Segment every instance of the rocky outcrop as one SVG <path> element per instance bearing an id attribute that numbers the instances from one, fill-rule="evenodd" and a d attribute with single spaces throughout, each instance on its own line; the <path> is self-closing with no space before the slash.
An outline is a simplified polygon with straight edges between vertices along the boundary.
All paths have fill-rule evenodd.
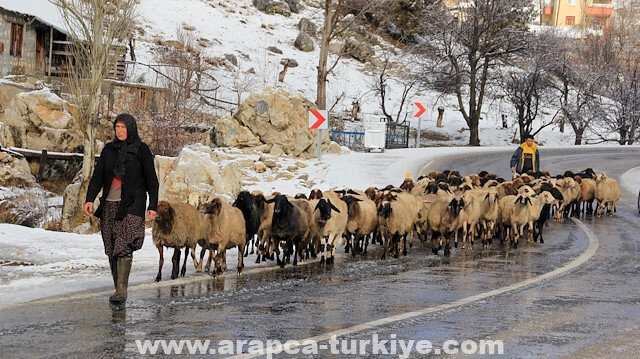
<path id="1" fill-rule="evenodd" d="M 241 183 L 244 173 L 240 165 L 231 159 L 234 157 L 222 151 L 214 151 L 205 145 L 194 145 L 196 146 L 184 147 L 176 159 L 156 156 L 156 167 L 160 183 L 160 198 L 168 201 L 187 202 L 197 206 L 205 202 L 212 196 L 227 196 L 234 199 L 241 187 Z"/>
<path id="2" fill-rule="evenodd" d="M 239 108 L 234 117 L 227 116 L 219 121 L 212 133 L 212 141 L 215 145 L 227 147 L 232 144 L 238 147 L 246 147 L 255 146 L 255 139 L 265 144 L 278 153 L 303 158 L 312 158 L 317 152 L 317 132 L 309 129 L 309 110 L 317 107 L 313 104 L 299 95 L 290 93 L 282 89 L 273 89 L 269 88 L 260 93 L 251 95 Z M 323 151 L 339 151 L 339 148 L 331 147 L 328 131 L 323 131 L 322 138 Z"/>
<path id="3" fill-rule="evenodd" d="M 375 52 L 372 46 L 365 42 L 361 42 L 354 38 L 351 37 L 346 40 L 342 50 L 342 53 L 352 57 L 357 60 L 364 63 L 370 60 L 374 56 Z"/>
<path id="4" fill-rule="evenodd" d="M 0 151 L 0 187 L 13 187 L 26 188 L 33 187 L 37 185 L 35 177 L 32 174 L 28 163 L 26 159 L 18 157 L 15 157 L 6 152 Z"/>
<path id="5" fill-rule="evenodd" d="M 0 131 L 0 141 L 3 147 L 18 147 L 36 150 L 48 149 L 48 151 L 73 153 L 81 152 L 84 135 L 76 119 L 72 116 L 73 106 L 53 93 L 48 88 L 34 91 L 20 93 L 13 96 L 2 120 L 2 125 Z"/>
<path id="6" fill-rule="evenodd" d="M 304 52 L 310 52 L 314 50 L 315 46 L 313 40 L 310 35 L 304 32 L 301 32 L 297 37 L 294 42 L 294 46 L 298 49 Z"/>

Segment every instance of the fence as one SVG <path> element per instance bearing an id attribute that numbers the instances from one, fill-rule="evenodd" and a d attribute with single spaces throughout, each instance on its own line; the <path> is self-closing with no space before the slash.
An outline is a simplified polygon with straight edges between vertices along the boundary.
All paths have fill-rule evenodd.
<path id="1" fill-rule="evenodd" d="M 409 125 L 395 123 L 393 122 L 387 124 L 386 139 L 386 143 L 385 147 L 388 149 L 403 148 L 408 148 L 409 136 L 409 132 L 410 128 Z"/>
<path id="2" fill-rule="evenodd" d="M 385 149 L 408 148 L 410 127 L 408 124 L 400 124 L 392 122 L 386 124 L 386 130 Z M 352 150 L 365 150 L 364 143 L 364 132 L 334 131 L 330 132 L 330 139 L 341 145 L 348 147 Z"/>
<path id="3" fill-rule="evenodd" d="M 364 132 L 351 132 L 347 131 L 345 132 L 331 131 L 330 136 L 331 140 L 339 144 L 339 145 L 348 147 L 352 150 L 364 150 Z"/>

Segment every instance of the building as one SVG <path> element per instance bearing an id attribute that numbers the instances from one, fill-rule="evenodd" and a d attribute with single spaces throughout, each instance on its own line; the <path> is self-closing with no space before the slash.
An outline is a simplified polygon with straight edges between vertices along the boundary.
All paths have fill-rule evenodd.
<path id="1" fill-rule="evenodd" d="M 68 76 L 75 61 L 72 53 L 69 49 L 71 42 L 58 9 L 55 5 L 46 0 L 0 0 L 0 77 L 18 75 L 49 80 L 53 78 Z M 119 54 L 119 59 L 109 78 L 120 80 L 124 80 L 126 68 L 125 61 L 126 48 L 122 46 L 115 49 Z"/>
<path id="2" fill-rule="evenodd" d="M 0 0 L 0 76 L 15 75 L 23 75 L 37 77 L 52 76 L 59 76 L 64 69 L 64 65 L 67 61 L 68 54 L 65 50 L 67 42 L 67 35 L 61 26 L 57 24 L 51 14 L 57 14 L 57 7 L 47 2 L 38 2 L 40 12 L 50 14 L 44 17 L 27 12 L 34 4 L 29 0 L 20 1 L 12 0 Z"/>
<path id="3" fill-rule="evenodd" d="M 571 27 L 582 26 L 587 29 L 604 30 L 610 26 L 613 12 L 613 0 L 542 0 L 541 19 L 541 25 L 564 27 Z"/>

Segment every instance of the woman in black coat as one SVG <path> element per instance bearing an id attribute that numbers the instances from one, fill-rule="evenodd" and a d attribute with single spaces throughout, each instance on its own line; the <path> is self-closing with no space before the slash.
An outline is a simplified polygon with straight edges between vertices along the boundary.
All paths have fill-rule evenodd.
<path id="1" fill-rule="evenodd" d="M 84 211 L 86 215 L 100 217 L 100 226 L 106 255 L 108 256 L 116 292 L 110 298 L 110 303 L 119 304 L 126 302 L 128 282 L 132 261 L 132 253 L 142 247 L 145 233 L 145 206 L 147 220 L 155 221 L 158 198 L 159 185 L 153 161 L 153 155 L 147 145 L 142 142 L 138 134 L 135 118 L 129 114 L 119 114 L 114 122 L 115 139 L 104 147 L 94 169 L 88 188 Z M 103 192 L 94 215 L 94 201 L 101 190 Z M 149 198 L 147 207 L 147 193 Z"/>

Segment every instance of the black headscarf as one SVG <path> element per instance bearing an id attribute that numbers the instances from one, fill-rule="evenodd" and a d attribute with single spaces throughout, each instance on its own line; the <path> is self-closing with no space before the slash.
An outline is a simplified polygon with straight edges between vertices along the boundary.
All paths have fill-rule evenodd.
<path id="1" fill-rule="evenodd" d="M 133 159 L 137 153 L 141 142 L 138 132 L 135 118 L 129 114 L 125 113 L 118 115 L 114 121 L 114 131 L 116 122 L 122 122 L 125 124 L 127 131 L 127 138 L 123 142 L 116 137 L 113 142 L 114 147 L 118 150 L 118 152 L 114 169 L 114 174 L 122 180 L 124 181 L 126 173 L 126 168 L 127 162 Z"/>

